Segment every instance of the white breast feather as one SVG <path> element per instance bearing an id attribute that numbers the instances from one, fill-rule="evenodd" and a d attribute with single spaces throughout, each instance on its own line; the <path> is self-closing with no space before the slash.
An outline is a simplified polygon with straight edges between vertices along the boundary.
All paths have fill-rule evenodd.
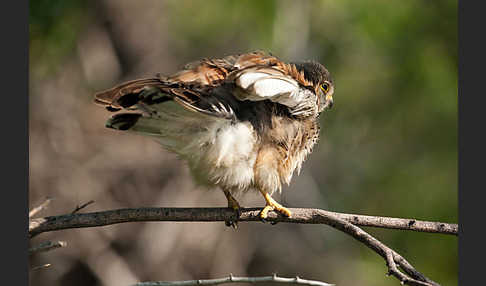
<path id="1" fill-rule="evenodd" d="M 206 127 L 205 130 L 199 133 L 195 141 L 181 148 L 178 153 L 183 153 L 188 162 L 193 174 L 200 183 L 209 185 L 218 184 L 224 188 L 231 189 L 246 190 L 253 182 L 253 168 L 256 158 L 256 153 L 254 150 L 256 139 L 253 132 L 253 128 L 249 122 L 233 124 L 227 121 L 225 122 L 216 122 Z"/>
<path id="2" fill-rule="evenodd" d="M 255 146 L 256 140 L 253 128 L 250 122 L 241 122 L 235 123 L 229 120 L 197 113 L 188 110 L 176 103 L 168 102 L 157 106 L 157 119 L 142 118 L 144 126 L 151 127 L 156 131 L 153 135 L 162 145 L 188 161 L 190 169 L 198 182 L 204 185 L 220 184 L 223 188 L 246 190 L 253 182 L 253 168 L 256 158 Z"/>

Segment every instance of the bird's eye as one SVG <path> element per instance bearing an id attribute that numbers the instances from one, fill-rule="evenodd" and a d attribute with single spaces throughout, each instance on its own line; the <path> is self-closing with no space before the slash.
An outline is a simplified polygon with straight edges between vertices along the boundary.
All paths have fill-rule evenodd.
<path id="1" fill-rule="evenodd" d="M 323 93 L 327 93 L 329 90 L 329 85 L 326 83 L 325 83 L 321 85 L 321 89 L 325 92 Z"/>

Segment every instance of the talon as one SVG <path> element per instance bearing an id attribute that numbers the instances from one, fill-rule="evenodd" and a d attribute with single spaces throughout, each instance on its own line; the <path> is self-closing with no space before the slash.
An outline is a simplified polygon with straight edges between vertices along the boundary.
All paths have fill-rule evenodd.
<path id="1" fill-rule="evenodd" d="M 263 195 L 266 201 L 266 205 L 262 210 L 259 215 L 261 220 L 265 220 L 268 216 L 268 212 L 273 210 L 283 215 L 283 216 L 290 217 L 292 212 L 288 209 L 284 207 L 273 199 L 268 193 L 264 192 L 262 192 Z"/>
<path id="2" fill-rule="evenodd" d="M 261 213 L 263 212 L 263 208 L 261 212 L 260 210 L 259 217 L 261 222 L 263 223 L 267 223 L 266 217 L 268 216 L 266 214 L 265 216 Z"/>
<path id="3" fill-rule="evenodd" d="M 226 226 L 231 227 L 236 230 L 238 226 L 238 220 L 241 215 L 241 211 L 239 205 L 238 205 L 227 206 L 235 211 L 235 220 L 225 221 Z M 235 202 L 237 203 L 236 200 Z"/>
<path id="4" fill-rule="evenodd" d="M 225 221 L 225 225 L 228 227 L 231 227 L 236 230 L 238 226 L 238 222 L 236 221 L 235 221 L 229 220 L 231 221 Z"/>
<path id="5" fill-rule="evenodd" d="M 278 205 L 281 206 L 275 209 L 277 211 L 283 215 L 287 217 L 291 217 L 291 212 L 288 208 L 282 207 L 284 206 Z"/>
<path id="6" fill-rule="evenodd" d="M 274 207 L 270 205 L 266 205 L 260 212 L 259 214 L 260 218 L 263 222 L 266 222 L 266 220 L 265 220 L 268 216 L 268 212 L 275 209 L 274 208 Z"/>

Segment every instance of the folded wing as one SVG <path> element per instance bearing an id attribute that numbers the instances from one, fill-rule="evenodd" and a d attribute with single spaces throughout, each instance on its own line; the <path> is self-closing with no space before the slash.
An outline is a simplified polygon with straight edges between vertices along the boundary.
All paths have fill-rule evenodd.
<path id="1" fill-rule="evenodd" d="M 291 115 L 296 116 L 306 116 L 317 115 L 317 97 L 311 89 L 301 85 L 297 80 L 287 74 L 285 70 L 280 69 L 277 67 L 255 67 L 251 68 L 247 68 L 237 72 L 232 76 L 238 89 L 234 95 L 240 100 L 260 101 L 267 100 L 287 106 Z"/>

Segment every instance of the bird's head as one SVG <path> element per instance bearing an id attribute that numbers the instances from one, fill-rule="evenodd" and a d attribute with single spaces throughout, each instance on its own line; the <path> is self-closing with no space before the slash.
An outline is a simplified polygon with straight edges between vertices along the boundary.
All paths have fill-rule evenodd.
<path id="1" fill-rule="evenodd" d="M 328 70 L 321 64 L 317 62 L 313 61 L 307 61 L 303 62 L 295 63 L 294 64 L 298 70 L 303 72 L 306 80 L 312 83 L 314 91 L 317 96 L 318 104 L 318 111 L 322 112 L 323 110 L 332 108 L 333 104 L 334 83 Z"/>

